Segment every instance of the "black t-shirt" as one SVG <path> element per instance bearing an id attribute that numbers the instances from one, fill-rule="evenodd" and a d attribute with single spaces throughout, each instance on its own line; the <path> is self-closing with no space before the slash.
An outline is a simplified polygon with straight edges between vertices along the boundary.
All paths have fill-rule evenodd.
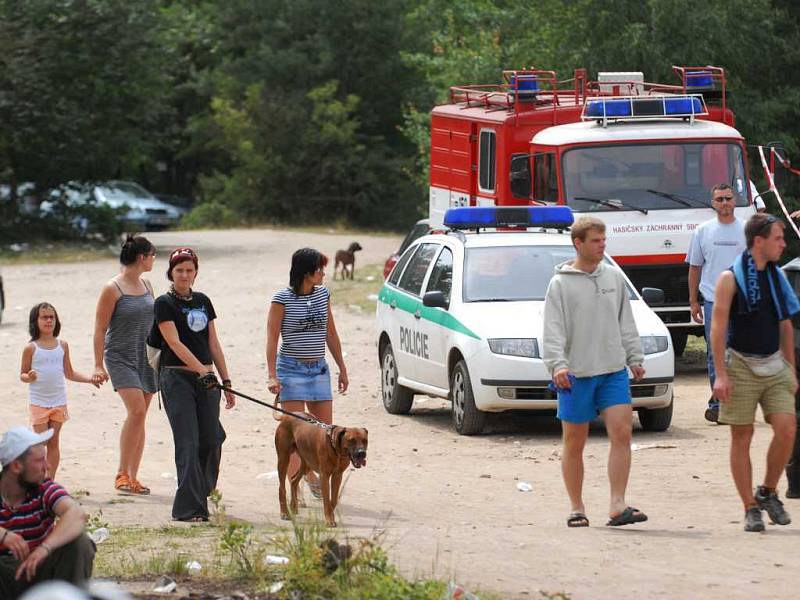
<path id="1" fill-rule="evenodd" d="M 773 354 L 778 351 L 780 344 L 780 335 L 778 315 L 772 297 L 766 270 L 758 271 L 758 280 L 762 295 L 756 310 L 746 314 L 739 314 L 739 289 L 734 294 L 731 306 L 731 320 L 729 346 L 738 352 L 766 356 Z"/>
<path id="2" fill-rule="evenodd" d="M 191 301 L 181 300 L 167 294 L 163 294 L 156 299 L 154 308 L 156 323 L 168 321 L 174 322 L 181 342 L 188 348 L 199 361 L 205 365 L 213 364 L 209 344 L 209 323 L 216 318 L 215 310 L 209 298 L 204 294 L 193 291 Z M 162 354 L 160 362 L 162 366 L 186 366 L 181 359 L 177 357 L 165 341 L 162 348 Z"/>

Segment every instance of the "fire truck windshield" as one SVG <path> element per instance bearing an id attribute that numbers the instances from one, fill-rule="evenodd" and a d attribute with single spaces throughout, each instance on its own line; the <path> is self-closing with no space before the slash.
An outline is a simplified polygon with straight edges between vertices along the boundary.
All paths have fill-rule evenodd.
<path id="1" fill-rule="evenodd" d="M 712 142 L 660 143 L 579 147 L 565 151 L 562 160 L 562 171 L 565 195 L 568 206 L 580 212 L 634 210 L 642 212 L 663 209 L 709 208 L 710 188 L 719 183 L 728 183 L 735 192 L 737 206 L 747 206 L 748 192 L 742 149 L 737 143 Z"/>

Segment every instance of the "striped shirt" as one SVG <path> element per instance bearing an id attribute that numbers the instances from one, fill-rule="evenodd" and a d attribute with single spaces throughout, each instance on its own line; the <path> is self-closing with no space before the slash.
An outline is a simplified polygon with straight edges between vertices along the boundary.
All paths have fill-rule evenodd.
<path id="1" fill-rule="evenodd" d="M 281 334 L 282 342 L 279 350 L 280 354 L 298 359 L 313 360 L 324 358 L 327 331 L 329 299 L 330 295 L 329 290 L 322 286 L 315 286 L 313 291 L 307 295 L 298 295 L 290 288 L 285 288 L 277 292 L 272 298 L 272 302 L 284 305 L 284 315 L 281 326 Z"/>
<path id="2" fill-rule="evenodd" d="M 32 550 L 41 544 L 50 533 L 54 525 L 56 516 L 54 510 L 58 502 L 65 498 L 70 497 L 65 488 L 51 480 L 47 479 L 41 484 L 36 492 L 29 492 L 23 503 L 16 507 L 9 506 L 4 501 L 0 501 L 0 527 L 21 536 L 27 543 L 30 550 Z M 7 547 L 3 546 L 0 549 L 0 556 L 8 556 L 12 554 Z"/>

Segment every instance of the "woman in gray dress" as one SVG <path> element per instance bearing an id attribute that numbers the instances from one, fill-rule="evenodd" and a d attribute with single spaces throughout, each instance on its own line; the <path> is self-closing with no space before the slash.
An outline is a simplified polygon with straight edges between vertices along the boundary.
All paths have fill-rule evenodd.
<path id="1" fill-rule="evenodd" d="M 94 335 L 95 375 L 105 381 L 110 378 L 113 387 L 123 400 L 127 413 L 120 436 L 120 461 L 114 487 L 122 494 L 147 495 L 151 491 L 137 479 L 145 442 L 145 418 L 153 395 L 157 390 L 156 375 L 147 360 L 145 342 L 154 320 L 154 296 L 151 284 L 141 276 L 152 270 L 156 249 L 145 237 L 129 235 L 120 252 L 121 271 L 103 287 L 97 304 Z"/>

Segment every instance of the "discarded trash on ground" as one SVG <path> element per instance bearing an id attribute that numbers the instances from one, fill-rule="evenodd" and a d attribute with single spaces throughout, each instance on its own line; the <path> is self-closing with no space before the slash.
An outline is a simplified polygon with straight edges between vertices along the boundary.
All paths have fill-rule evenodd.
<path id="1" fill-rule="evenodd" d="M 448 600 L 480 600 L 477 595 L 473 594 L 454 582 L 450 582 L 447 589 L 444 597 Z"/>
<path id="2" fill-rule="evenodd" d="M 102 543 L 110 537 L 110 531 L 105 527 L 101 527 L 96 529 L 88 534 L 88 537 L 96 544 Z"/>
<path id="3" fill-rule="evenodd" d="M 516 487 L 518 491 L 523 492 L 530 492 L 534 489 L 533 488 L 531 484 L 526 482 L 518 482 Z"/>
<path id="4" fill-rule="evenodd" d="M 277 478 L 278 474 L 277 470 L 274 471 L 266 472 L 258 474 L 256 477 L 257 480 L 265 479 L 266 480 L 270 480 L 276 478 Z"/>
<path id="5" fill-rule="evenodd" d="M 270 594 L 276 594 L 280 592 L 283 588 L 285 584 L 284 583 L 283 581 L 279 581 L 272 584 L 269 589 Z"/>
<path id="6" fill-rule="evenodd" d="M 284 565 L 289 563 L 289 559 L 286 557 L 274 555 L 267 555 L 266 560 L 267 564 L 280 565 Z"/>
<path id="7" fill-rule="evenodd" d="M 640 445 L 632 442 L 631 447 L 631 451 L 637 451 L 649 449 L 674 449 L 678 447 L 676 445 L 664 444 L 652 443 L 654 444 L 644 444 Z"/>
<path id="8" fill-rule="evenodd" d="M 203 566 L 197 561 L 188 561 L 185 565 L 186 570 L 189 574 L 194 575 L 200 572 Z"/>
<path id="9" fill-rule="evenodd" d="M 169 577 L 165 576 L 161 576 L 155 583 L 152 591 L 158 593 L 169 593 L 174 592 L 177 588 L 177 584 L 174 580 Z"/>

